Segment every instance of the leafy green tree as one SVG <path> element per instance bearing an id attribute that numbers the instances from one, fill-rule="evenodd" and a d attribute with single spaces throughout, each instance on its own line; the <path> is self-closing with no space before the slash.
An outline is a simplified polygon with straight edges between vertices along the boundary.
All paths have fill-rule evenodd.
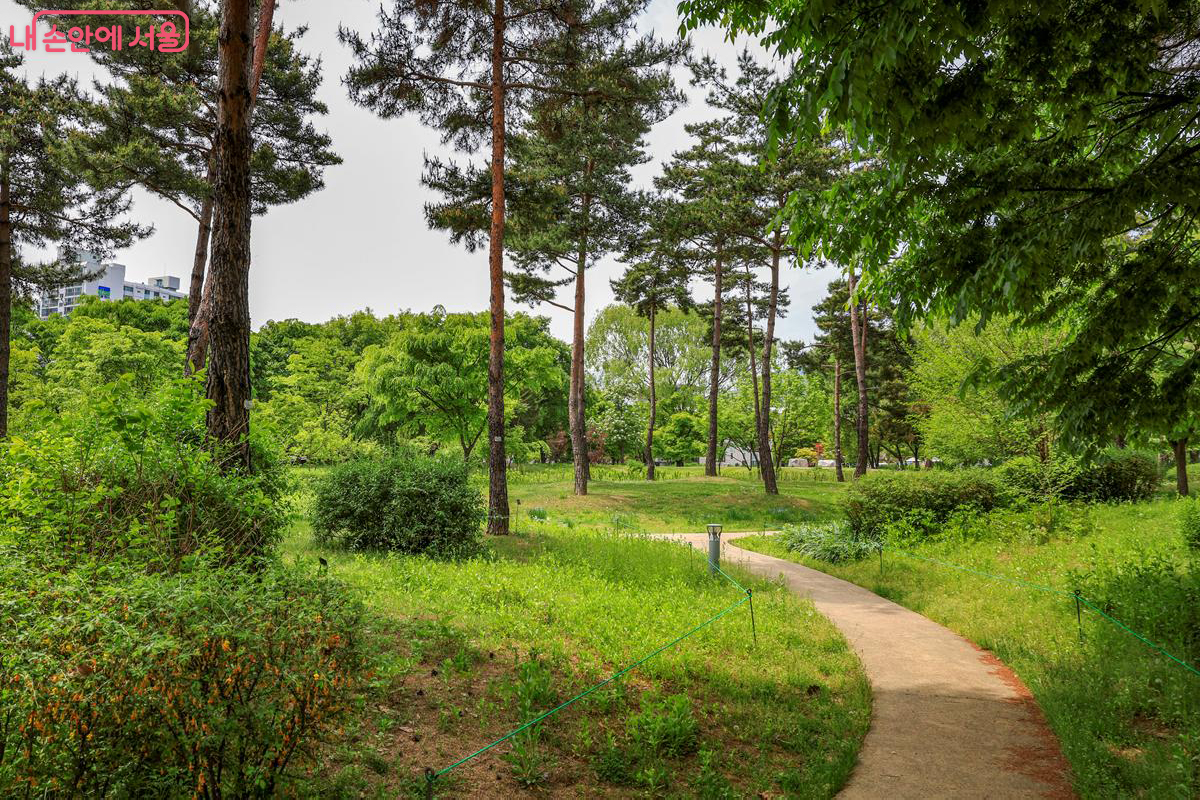
<path id="1" fill-rule="evenodd" d="M 642 443 L 643 432 L 647 427 L 646 417 L 639 412 L 638 406 L 620 397 L 609 398 L 602 397 L 595 407 L 596 428 L 603 436 L 604 449 L 606 454 L 613 463 L 622 464 L 629 455 L 637 453 Z"/>
<path id="2" fill-rule="evenodd" d="M 699 416 L 681 411 L 671 415 L 654 444 L 656 458 L 679 465 L 694 463 L 705 451 L 706 427 Z"/>
<path id="3" fill-rule="evenodd" d="M 84 250 L 102 254 L 127 245 L 148 230 L 120 220 L 129 207 L 128 195 L 123 187 L 89 187 L 72 154 L 72 137 L 83 132 L 85 102 L 79 98 L 74 83 L 66 78 L 30 85 L 19 73 L 24 58 L 0 42 L 0 438 L 7 436 L 11 325 L 14 291 L 18 298 L 36 286 L 60 285 L 81 276 L 71 254 Z M 55 244 L 66 257 L 47 263 L 37 263 L 22 257 L 24 248 L 40 248 Z"/>
<path id="4" fill-rule="evenodd" d="M 126 299 L 109 301 L 90 296 L 81 296 L 79 305 L 71 312 L 70 319 L 92 318 L 107 321 L 119 326 L 135 328 L 142 331 L 160 333 L 172 341 L 186 341 L 188 335 L 187 302 L 183 300 L 151 301 Z"/>
<path id="5" fill-rule="evenodd" d="M 384 346 L 368 346 L 357 369 L 367 395 L 366 411 L 359 425 L 359 432 L 390 443 L 396 434 L 454 442 L 468 461 L 488 426 L 488 353 L 489 321 L 484 314 L 436 314 L 414 315 L 407 326 Z M 559 353 L 543 319 L 518 314 L 509 319 L 507 329 L 508 384 L 506 388 L 508 413 L 515 414 L 542 389 L 566 382 Z"/>
<path id="6" fill-rule="evenodd" d="M 1057 433 L 1055 417 L 1047 410 L 1032 414 L 1025 413 L 997 380 L 998 373 L 1042 354 L 1056 351 L 1067 332 L 1050 328 L 1009 327 L 994 323 L 976 333 L 972 325 L 952 326 L 931 322 L 915 331 L 911 372 L 912 394 L 927 407 L 927 415 L 915 421 L 930 453 L 951 464 L 998 463 L 1016 456 L 1036 455 L 1043 461 L 1049 460 Z"/>
<path id="7" fill-rule="evenodd" d="M 1091 0 L 1063 4 L 845 3 L 837 4 L 685 1 L 689 23 L 720 22 L 732 33 L 769 30 L 767 42 L 794 66 L 772 109 L 778 128 L 830 124 L 881 155 L 876 167 L 837 194 L 826 213 L 810 219 L 813 238 L 840 263 L 865 263 L 874 293 L 897 297 L 902 321 L 924 314 L 1032 327 L 1053 323 L 1071 330 L 1056 350 L 1012 365 L 1000 373 L 1005 393 L 1028 412 L 1052 411 L 1065 442 L 1086 450 L 1119 438 L 1171 440 L 1181 465 L 1200 407 L 1197 384 L 1200 291 L 1195 187 L 1200 168 L 1197 127 L 1196 3 L 1183 0 L 1115 5 Z M 1179 492 L 1188 491 L 1186 470 L 1178 467 Z"/>

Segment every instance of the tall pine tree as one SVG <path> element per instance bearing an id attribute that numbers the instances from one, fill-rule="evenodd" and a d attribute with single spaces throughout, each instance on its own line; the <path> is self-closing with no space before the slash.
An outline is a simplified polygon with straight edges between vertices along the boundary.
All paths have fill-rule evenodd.
<path id="1" fill-rule="evenodd" d="M 507 129 L 518 129 L 531 106 L 553 95 L 562 98 L 601 98 L 608 92 L 604 86 L 581 86 L 562 81 L 562 71 L 582 62 L 590 40 L 602 40 L 627 29 L 627 8 L 622 2 L 598 6 L 586 0 L 493 0 L 485 4 L 464 0 L 430 3 L 419 0 L 397 0 L 379 11 L 379 30 L 367 37 L 343 28 L 339 35 L 350 47 L 356 62 L 345 79 L 352 99 L 386 118 L 414 112 L 462 151 L 471 151 L 490 144 L 490 196 L 488 232 L 491 327 L 490 331 L 488 396 L 489 532 L 495 535 L 509 532 L 504 405 L 504 334 Z"/>
<path id="2" fill-rule="evenodd" d="M 129 244 L 149 230 L 121 220 L 129 206 L 128 194 L 122 187 L 94 187 L 87 184 L 81 164 L 90 157 L 79 141 L 86 118 L 86 102 L 80 98 L 73 82 L 64 78 L 30 85 L 21 73 L 23 57 L 0 42 L 0 437 L 7 436 L 8 391 L 11 317 L 14 298 L 33 288 L 60 285 L 82 276 L 72 256 L 85 250 L 101 255 Z M 24 252 L 25 248 L 59 247 L 60 259 L 38 264 Z"/>

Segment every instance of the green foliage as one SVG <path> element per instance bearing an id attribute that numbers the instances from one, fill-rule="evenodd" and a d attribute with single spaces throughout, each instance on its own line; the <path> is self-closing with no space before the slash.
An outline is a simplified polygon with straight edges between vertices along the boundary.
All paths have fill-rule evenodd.
<path id="1" fill-rule="evenodd" d="M 928 534 L 933 532 L 957 510 L 963 508 L 985 512 L 1004 504 L 1003 490 L 995 476 L 983 470 L 939 471 L 918 472 L 873 472 L 854 482 L 843 497 L 843 506 L 850 528 L 858 536 L 878 540 L 889 524 L 906 520 Z"/>
<path id="2" fill-rule="evenodd" d="M 72 412 L 46 420 L 44 429 L 0 444 L 0 537 L 41 555 L 48 564 L 74 564 L 92 557 L 115 557 L 174 569 L 186 556 L 217 547 L 228 561 L 264 554 L 277 542 L 286 520 L 286 475 L 273 450 L 255 434 L 251 441 L 255 474 L 247 475 L 221 469 L 221 449 L 203 447 L 206 402 L 200 380 L 176 378 L 146 397 L 128 374 L 115 383 L 95 387 Z"/>
<path id="3" fill-rule="evenodd" d="M 679 412 L 671 415 L 659 431 L 654 442 L 655 458 L 677 463 L 693 463 L 703 453 L 706 439 L 706 427 L 700 418 L 693 414 L 685 412 Z"/>
<path id="4" fill-rule="evenodd" d="M 119 559 L 63 571 L 48 570 L 36 554 L 0 545 L 0 605 L 6 621 L 0 632 L 0 794 L 11 796 L 33 792 L 57 796 L 265 796 L 287 791 L 311 757 L 313 744 L 327 736 L 347 716 L 364 667 L 363 606 L 338 582 L 271 565 L 250 574 L 237 568 L 212 566 L 200 560 L 178 574 L 147 573 Z"/>
<path id="5" fill-rule="evenodd" d="M 647 702 L 640 711 L 627 720 L 627 730 L 630 741 L 643 755 L 660 755 L 677 756 L 690 754 L 698 748 L 698 725 L 693 715 L 691 702 L 686 694 L 675 694 L 659 701 Z"/>
<path id="6" fill-rule="evenodd" d="M 1188 498 L 1180 501 L 1178 520 L 1178 527 L 1187 546 L 1195 553 L 1200 553 L 1200 498 Z"/>
<path id="7" fill-rule="evenodd" d="M 1097 501 L 1140 501 L 1150 499 L 1156 492 L 1162 478 L 1155 457 L 1132 450 L 1109 449 L 1103 454 L 1096 463 L 1081 470 L 1066 493 L 1066 497 Z"/>
<path id="8" fill-rule="evenodd" d="M 861 537 L 852 530 L 849 525 L 840 522 L 812 523 L 785 526 L 779 537 L 780 544 L 785 549 L 798 555 L 831 563 L 839 563 L 860 560 L 878 551 L 878 543 Z"/>
<path id="9" fill-rule="evenodd" d="M 385 345 L 367 347 L 356 372 L 366 391 L 366 406 L 357 428 L 360 433 L 390 445 L 398 435 L 423 436 L 458 446 L 464 459 L 470 459 L 486 428 L 489 324 L 487 314 L 447 314 L 441 311 L 426 315 L 413 315 Z M 508 438 L 521 445 L 520 432 L 510 424 L 530 413 L 556 404 L 544 401 L 557 396 L 566 384 L 567 347 L 548 333 L 548 320 L 520 314 L 508 318 L 505 328 L 505 408 L 510 422 Z"/>
<path id="10" fill-rule="evenodd" d="M 1015 457 L 1036 455 L 1040 444 L 1046 450 L 1054 432 L 1054 418 L 1047 413 L 1022 414 L 1010 395 L 997 385 L 997 371 L 1008 367 L 1021 359 L 1040 357 L 1053 350 L 1065 338 L 1065 332 L 1051 328 L 1022 329 L 998 319 L 980 332 L 969 325 L 950 327 L 934 322 L 917 329 L 913 336 L 911 378 L 914 395 L 919 398 L 924 412 L 913 420 L 924 439 L 927 451 L 949 465 L 976 465 L 987 462 L 998 463 Z"/>
<path id="11" fill-rule="evenodd" d="M 1011 459 L 997 469 L 998 477 L 1014 495 L 1023 499 L 1039 501 L 1059 497 L 1067 499 L 1104 502 L 1113 501 L 1140 501 L 1152 498 L 1160 482 L 1159 468 L 1153 457 L 1135 451 L 1111 449 L 1091 464 L 1059 455 L 1045 461 L 1032 456 L 1023 456 Z"/>
<path id="12" fill-rule="evenodd" d="M 316 486 L 313 507 L 313 527 L 320 541 L 351 549 L 382 549 L 408 553 L 428 553 L 444 557 L 469 555 L 477 551 L 484 506 L 477 489 L 469 483 L 466 465 L 460 461 L 407 452 L 380 459 L 359 459 L 335 466 Z"/>

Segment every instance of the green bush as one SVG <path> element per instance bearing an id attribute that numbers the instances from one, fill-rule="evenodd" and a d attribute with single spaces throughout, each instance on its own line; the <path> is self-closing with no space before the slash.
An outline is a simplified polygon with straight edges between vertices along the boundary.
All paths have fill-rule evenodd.
<path id="1" fill-rule="evenodd" d="M 479 492 L 470 486 L 466 465 L 459 461 L 413 453 L 404 453 L 378 460 L 357 460 L 334 467 L 316 486 L 312 516 L 314 531 L 320 541 L 353 549 L 385 549 L 408 553 L 428 553 L 441 556 L 469 555 L 478 548 L 484 508 Z"/>
<path id="2" fill-rule="evenodd" d="M 1179 526 L 1185 542 L 1192 552 L 1200 553 L 1200 498 L 1191 498 L 1180 501 Z"/>
<path id="3" fill-rule="evenodd" d="M 1152 456 L 1130 450 L 1111 449 L 1102 454 L 1095 464 L 1083 469 L 1063 494 L 1066 498 L 1101 502 L 1116 501 L 1138 501 L 1150 499 L 1155 494 L 1161 479 L 1158 465 Z"/>
<path id="4" fill-rule="evenodd" d="M 814 523 L 786 526 L 780 536 L 780 540 L 786 550 L 808 557 L 832 563 L 841 563 L 859 560 L 877 551 L 877 543 L 858 537 L 847 524 L 838 522 L 830 523 Z"/>
<path id="5" fill-rule="evenodd" d="M 875 472 L 856 480 L 843 497 L 843 507 L 851 530 L 857 537 L 879 539 L 888 525 L 904 521 L 924 532 L 932 532 L 958 509 L 965 508 L 985 512 L 1004 504 L 1004 494 L 997 478 L 984 470 L 971 469 L 948 471 L 927 471 Z"/>
<path id="6" fill-rule="evenodd" d="M 1001 482 L 1014 496 L 1031 501 L 1042 501 L 1053 498 L 1063 497 L 1071 488 L 1080 475 L 1081 467 L 1076 459 L 1064 457 L 1055 457 L 1046 461 L 1034 456 L 1020 456 L 1008 460 L 995 469 Z"/>
<path id="7" fill-rule="evenodd" d="M 63 572 L 49 571 L 32 555 L 12 546 L 0 548 L 0 724 L 0 796 L 229 797 L 266 796 L 281 792 L 310 754 L 312 743 L 329 734 L 349 710 L 364 668 L 364 648 L 360 632 L 363 608 L 338 582 L 263 563 L 253 573 L 191 558 L 177 574 L 150 573 L 119 561 L 93 563 Z"/>
<path id="8" fill-rule="evenodd" d="M 159 569 L 175 569 L 182 557 L 219 548 L 228 562 L 265 553 L 278 540 L 287 521 L 286 474 L 280 460 L 262 439 L 251 436 L 253 474 L 223 470 L 224 448 L 204 445 L 206 401 L 198 379 L 177 379 L 148 396 L 141 395 L 127 378 L 91 390 L 88 408 L 48 419 L 43 429 L 25 438 L 16 436 L 0 444 L 0 538 L 41 554 L 47 564 L 68 565 L 91 558 L 113 558 L 157 563 Z"/>

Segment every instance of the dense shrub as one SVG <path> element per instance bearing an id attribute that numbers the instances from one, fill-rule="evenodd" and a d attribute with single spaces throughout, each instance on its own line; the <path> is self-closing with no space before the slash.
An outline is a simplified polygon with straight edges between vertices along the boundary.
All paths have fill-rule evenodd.
<path id="1" fill-rule="evenodd" d="M 1179 527 L 1185 542 L 1191 551 L 1200 554 L 1200 498 L 1190 498 L 1180 501 L 1179 522 Z"/>
<path id="2" fill-rule="evenodd" d="M 841 563 L 859 560 L 876 551 L 878 544 L 860 537 L 845 523 L 834 522 L 832 523 L 814 523 L 786 526 L 780 536 L 781 543 L 789 551 L 831 563 Z"/>
<path id="3" fill-rule="evenodd" d="M 1150 499 L 1157 489 L 1161 479 L 1158 465 L 1153 457 L 1131 450 L 1113 449 L 1105 452 L 1093 465 L 1081 469 L 1078 475 L 1064 493 L 1067 498 L 1102 502 L 1113 501 L 1137 501 Z"/>
<path id="4" fill-rule="evenodd" d="M 1014 496 L 1031 501 L 1043 501 L 1048 499 L 1061 497 L 1069 490 L 1080 475 L 1081 469 L 1079 462 L 1073 458 L 1057 456 L 1046 461 L 1034 456 L 1020 456 L 1008 460 L 995 469 L 1001 482 Z"/>
<path id="5" fill-rule="evenodd" d="M 1154 458 L 1134 451 L 1113 449 L 1105 452 L 1090 465 L 1073 458 L 1057 456 L 1046 461 L 1030 456 L 1011 459 L 999 467 L 997 471 L 1006 487 L 1016 496 L 1023 499 L 1039 501 L 1055 498 L 1089 501 L 1139 501 L 1152 497 L 1160 481 L 1159 470 Z"/>
<path id="6" fill-rule="evenodd" d="M 329 732 L 346 713 L 363 669 L 364 649 L 359 631 L 363 609 L 339 583 L 267 563 L 252 573 L 191 558 L 176 574 L 148 573 L 121 562 L 96 562 L 64 572 L 47 571 L 29 554 L 10 546 L 0 549 L 0 796 L 20 796 L 219 797 L 267 796 L 279 791 L 286 775 L 294 775 L 315 741 Z"/>
<path id="7" fill-rule="evenodd" d="M 886 526 L 894 522 L 906 521 L 921 531 L 929 532 L 948 519 L 957 509 L 967 508 L 985 512 L 1004 504 L 1004 494 L 997 478 L 984 470 L 955 470 L 949 471 L 876 472 L 859 479 L 850 486 L 843 499 L 843 507 L 850 527 L 855 536 L 875 539 L 882 535 Z"/>
<path id="8" fill-rule="evenodd" d="M 280 460 L 262 440 L 251 437 L 254 475 L 222 469 L 223 449 L 203 446 L 206 402 L 198 379 L 177 379 L 147 397 L 139 394 L 126 377 L 118 382 L 92 389 L 87 408 L 49 418 L 39 432 L 0 443 L 0 533 L 23 549 L 38 552 L 51 563 L 60 564 L 95 557 L 157 562 L 160 568 L 173 569 L 183 557 L 204 550 L 221 549 L 229 561 L 264 553 L 277 541 L 288 518 L 282 498 L 288 481 Z"/>
<path id="9" fill-rule="evenodd" d="M 484 508 L 479 492 L 470 485 L 466 465 L 459 461 L 408 452 L 377 460 L 357 460 L 336 466 L 317 484 L 313 506 L 313 528 L 319 540 L 353 549 L 386 549 L 409 553 L 428 553 L 445 556 L 465 555 L 477 549 Z"/>

